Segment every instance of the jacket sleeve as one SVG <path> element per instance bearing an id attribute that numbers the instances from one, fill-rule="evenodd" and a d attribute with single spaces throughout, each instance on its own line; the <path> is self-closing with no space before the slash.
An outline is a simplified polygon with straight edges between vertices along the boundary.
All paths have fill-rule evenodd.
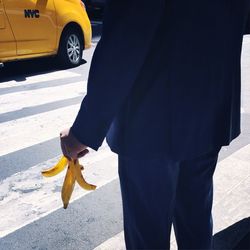
<path id="1" fill-rule="evenodd" d="M 250 34 L 250 13 L 249 13 L 246 26 L 244 34 Z"/>
<path id="2" fill-rule="evenodd" d="M 158 0 L 154 1 L 144 0 L 108 0 L 107 7 L 103 27 L 103 33 L 94 53 L 91 64 L 88 81 L 87 94 L 83 100 L 77 116 L 71 128 L 72 132 L 80 142 L 96 150 L 100 147 L 112 122 L 113 119 L 121 107 L 132 88 L 145 60 L 158 27 L 165 8 L 165 0 Z"/>

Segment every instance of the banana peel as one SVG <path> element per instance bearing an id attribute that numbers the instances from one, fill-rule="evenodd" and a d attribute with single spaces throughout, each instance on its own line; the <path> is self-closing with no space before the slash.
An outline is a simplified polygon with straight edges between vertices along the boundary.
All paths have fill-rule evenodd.
<path id="1" fill-rule="evenodd" d="M 63 206 L 65 210 L 67 208 L 72 194 L 75 186 L 75 182 L 76 182 L 84 189 L 89 191 L 91 190 L 95 190 L 97 186 L 87 183 L 82 174 L 82 170 L 85 168 L 81 165 L 80 166 L 79 160 L 69 160 L 65 157 L 63 155 L 57 164 L 50 168 L 41 172 L 43 176 L 47 177 L 51 177 L 56 175 L 63 171 L 66 167 L 68 165 L 66 174 L 64 180 L 61 192 L 61 197 L 63 202 Z"/>
<path id="2" fill-rule="evenodd" d="M 68 163 L 68 159 L 67 158 L 63 156 L 62 158 L 61 156 L 61 158 L 57 164 L 52 167 L 41 172 L 43 176 L 47 177 L 51 177 L 56 175 L 63 171 L 66 167 Z"/>
<path id="3" fill-rule="evenodd" d="M 75 177 L 77 182 L 83 189 L 91 191 L 89 190 L 95 190 L 96 188 L 96 186 L 91 184 L 87 183 L 82 174 L 82 172 L 83 166 L 79 164 L 79 163 L 78 159 L 76 162 L 74 172 L 75 170 Z"/>

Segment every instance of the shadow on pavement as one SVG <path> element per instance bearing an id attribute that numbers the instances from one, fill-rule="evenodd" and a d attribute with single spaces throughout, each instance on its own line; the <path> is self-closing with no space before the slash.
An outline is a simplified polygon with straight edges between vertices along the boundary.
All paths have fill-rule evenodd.
<path id="1" fill-rule="evenodd" d="M 0 69 L 0 85 L 2 83 L 1 82 L 15 80 L 13 81 L 21 82 L 26 80 L 26 77 L 32 76 L 45 73 L 53 72 L 59 70 L 59 65 L 56 63 L 54 58 L 38 58 L 40 59 L 25 60 L 6 63 L 4 68 Z"/>
<path id="2" fill-rule="evenodd" d="M 237 250 L 235 249 L 241 250 L 245 249 L 250 249 L 250 217 L 244 219 L 215 234 L 213 238 L 213 249 L 217 250 L 228 249 Z"/>
<path id="3" fill-rule="evenodd" d="M 9 81 L 13 80 L 17 82 L 22 82 L 26 80 L 26 77 L 28 77 L 42 74 L 54 72 L 59 70 L 62 69 L 55 59 L 55 58 L 51 57 L 47 57 L 45 58 L 38 58 L 34 59 L 26 60 L 11 62 L 5 64 L 4 68 L 0 69 L 0 84 L 1 86 L 1 82 Z M 83 58 L 81 64 L 85 64 L 86 62 Z"/>

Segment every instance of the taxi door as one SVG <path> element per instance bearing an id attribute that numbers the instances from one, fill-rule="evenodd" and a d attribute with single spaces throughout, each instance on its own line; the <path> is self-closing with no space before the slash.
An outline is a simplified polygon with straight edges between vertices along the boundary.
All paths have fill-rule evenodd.
<path id="1" fill-rule="evenodd" d="M 0 0 L 0 62 L 1 60 L 1 59 L 11 57 L 16 56 L 16 44 L 14 36 L 10 26 L 8 22 L 8 20 L 4 10 L 3 0 Z"/>
<path id="2" fill-rule="evenodd" d="M 5 0 L 5 10 L 10 22 L 17 44 L 17 55 L 24 55 L 40 53 L 48 53 L 56 50 L 56 13 L 54 4 L 54 0 Z"/>

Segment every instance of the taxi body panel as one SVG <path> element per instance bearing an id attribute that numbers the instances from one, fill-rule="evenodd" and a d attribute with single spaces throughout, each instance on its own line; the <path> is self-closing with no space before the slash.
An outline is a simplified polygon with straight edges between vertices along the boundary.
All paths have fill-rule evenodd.
<path id="1" fill-rule="evenodd" d="M 78 29 L 78 33 L 81 33 L 83 38 L 84 48 L 90 48 L 92 35 L 91 25 L 86 11 L 81 4 L 80 0 L 0 0 L 0 62 L 45 56 L 54 55 L 58 53 L 63 33 L 66 28 L 70 26 L 72 28 L 76 27 Z"/>
<path id="2" fill-rule="evenodd" d="M 55 50 L 54 52 L 40 53 L 35 54 L 19 55 L 2 57 L 0 58 L 0 62 L 4 62 L 3 63 L 11 61 L 16 61 L 20 60 L 31 59 L 41 57 L 46 57 L 53 56 L 57 55 L 57 53 Z"/>
<path id="3" fill-rule="evenodd" d="M 91 46 L 92 31 L 90 22 L 86 11 L 83 12 L 77 8 L 74 8 L 75 2 L 77 1 L 73 0 L 68 0 L 64 1 L 64 8 L 61 8 L 61 0 L 54 0 L 56 10 L 58 14 L 57 16 L 57 20 L 58 36 L 61 37 L 63 31 L 67 25 L 75 23 L 82 27 L 82 31 L 84 32 L 84 43 L 85 49 L 90 48 Z M 69 13 L 68 9 L 72 9 Z M 59 42 L 60 40 L 61 39 L 56 40 Z"/>
<path id="4" fill-rule="evenodd" d="M 3 4 L 3 0 L 0 0 L 0 58 L 5 58 L 10 57 L 16 56 L 16 42 L 11 28 L 6 15 Z"/>
<path id="5" fill-rule="evenodd" d="M 55 30 L 56 26 L 56 16 L 54 4 L 53 0 L 21 0 L 4 0 L 5 11 L 13 31 L 16 40 L 17 46 L 17 55 L 23 55 L 54 51 L 56 48 L 56 34 Z"/>

